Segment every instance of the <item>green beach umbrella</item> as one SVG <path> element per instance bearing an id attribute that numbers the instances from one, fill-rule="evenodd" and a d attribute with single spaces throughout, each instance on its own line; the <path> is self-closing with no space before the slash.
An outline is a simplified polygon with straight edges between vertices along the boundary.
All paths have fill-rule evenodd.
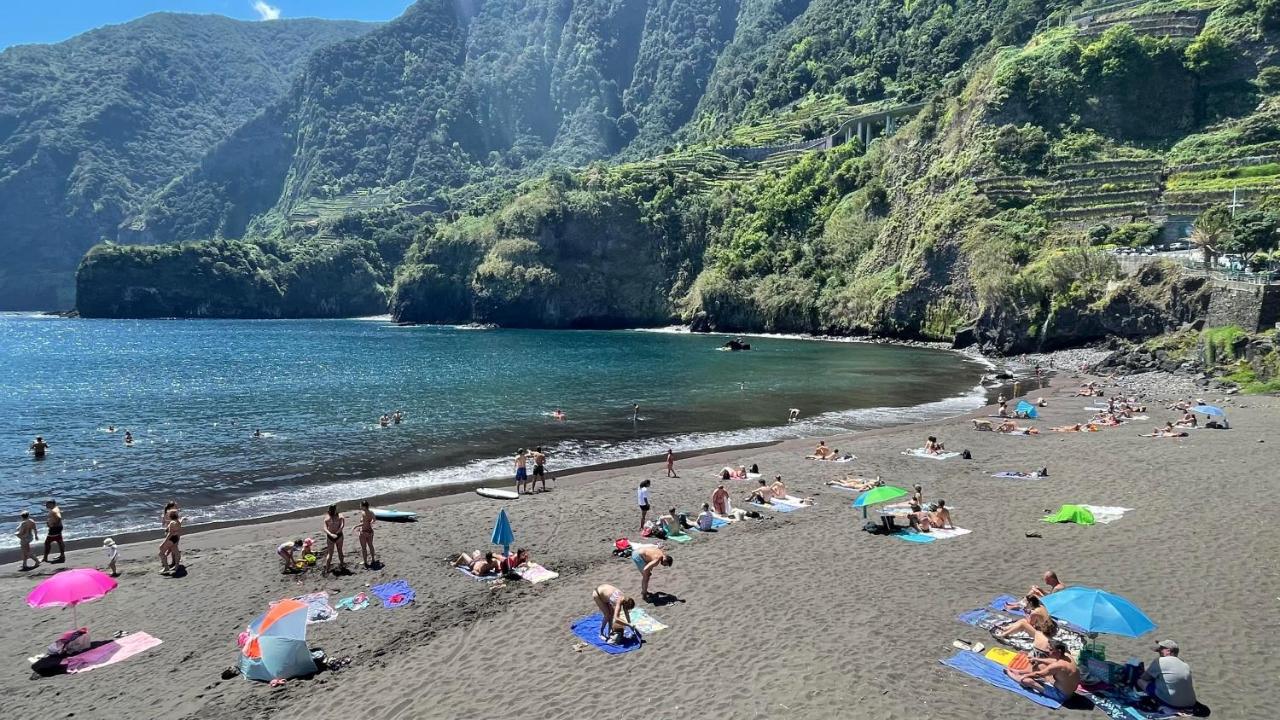
<path id="1" fill-rule="evenodd" d="M 892 486 L 880 486 L 867 491 L 859 495 L 853 502 L 852 507 L 862 509 L 864 520 L 867 516 L 867 507 L 877 504 L 897 499 L 909 495 L 906 490 Z"/>

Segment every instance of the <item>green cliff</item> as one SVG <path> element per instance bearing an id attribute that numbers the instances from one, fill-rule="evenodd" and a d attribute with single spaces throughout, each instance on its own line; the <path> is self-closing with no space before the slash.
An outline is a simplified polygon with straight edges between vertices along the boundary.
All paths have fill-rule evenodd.
<path id="1" fill-rule="evenodd" d="M 73 304 L 73 273 L 84 252 L 95 243 L 117 239 L 118 227 L 152 193 L 198 162 L 202 155 L 282 94 L 307 57 L 320 46 L 364 33 L 373 26 L 361 23 L 302 20 L 249 23 L 216 16 L 153 14 L 127 24 L 105 27 L 54 45 L 15 46 L 0 53 L 0 249 L 7 261 L 0 265 L 0 309 L 66 309 Z"/>

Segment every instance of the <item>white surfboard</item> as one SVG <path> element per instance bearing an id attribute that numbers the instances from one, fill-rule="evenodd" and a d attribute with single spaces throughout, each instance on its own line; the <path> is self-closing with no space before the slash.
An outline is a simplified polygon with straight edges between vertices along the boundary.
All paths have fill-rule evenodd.
<path id="1" fill-rule="evenodd" d="M 493 488 L 485 488 L 477 488 L 475 492 L 481 496 L 493 499 L 506 499 L 513 500 L 519 498 L 519 494 L 515 491 Z"/>

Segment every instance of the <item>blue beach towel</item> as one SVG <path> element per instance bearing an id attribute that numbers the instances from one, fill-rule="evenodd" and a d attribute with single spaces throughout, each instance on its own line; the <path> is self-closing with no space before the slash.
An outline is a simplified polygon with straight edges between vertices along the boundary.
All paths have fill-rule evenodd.
<path id="1" fill-rule="evenodd" d="M 1033 474 L 1028 474 L 1009 471 L 1004 471 L 1002 472 L 992 474 L 992 477 L 1006 479 L 1041 479 Z"/>
<path id="2" fill-rule="evenodd" d="M 960 651 L 950 658 L 939 661 L 941 663 L 990 685 L 1019 695 L 1041 706 L 1053 709 L 1061 708 L 1060 702 L 1028 690 L 1006 675 L 1002 666 L 976 653 L 965 651 Z"/>
<path id="3" fill-rule="evenodd" d="M 1021 609 L 1008 609 L 1004 606 L 1008 603 L 1016 603 L 1021 599 L 1007 594 L 1003 594 L 994 598 L 991 602 L 988 607 L 992 610 L 1019 617 L 1026 615 Z"/>
<path id="4" fill-rule="evenodd" d="M 800 508 L 797 506 L 781 503 L 776 503 L 767 505 L 753 502 L 751 505 L 763 510 L 773 510 L 779 512 L 791 512 Z"/>
<path id="5" fill-rule="evenodd" d="M 935 542 L 938 539 L 927 533 L 920 533 L 914 530 L 906 529 L 900 529 L 889 536 L 902 540 L 914 543 L 918 543 L 922 544 Z"/>
<path id="6" fill-rule="evenodd" d="M 712 517 L 712 530 L 717 530 L 729 524 L 728 521 L 720 518 Z M 688 530 L 692 531 L 701 531 L 696 525 Z"/>
<path id="7" fill-rule="evenodd" d="M 387 583 L 374 586 L 370 589 L 371 593 L 379 598 L 385 608 L 398 608 L 413 602 L 415 598 L 415 593 L 406 580 L 400 579 Z"/>
<path id="8" fill-rule="evenodd" d="M 1008 615 L 993 611 L 987 608 L 978 608 L 980 609 L 971 610 L 957 616 L 957 620 L 964 624 L 985 629 L 991 629 L 1008 623 L 1011 619 Z"/>
<path id="9" fill-rule="evenodd" d="M 599 636 L 603 617 L 599 612 L 571 623 L 571 630 L 573 634 L 583 641 L 611 655 L 623 654 L 640 648 L 643 644 L 630 628 L 624 629 L 624 640 L 619 644 L 613 646 Z"/>

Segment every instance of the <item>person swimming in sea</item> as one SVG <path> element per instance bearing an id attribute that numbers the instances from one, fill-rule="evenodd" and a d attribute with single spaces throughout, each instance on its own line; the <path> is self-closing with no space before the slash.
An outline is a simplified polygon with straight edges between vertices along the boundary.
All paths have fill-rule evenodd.
<path id="1" fill-rule="evenodd" d="M 107 430 L 108 433 L 115 433 L 117 428 L 113 425 L 108 425 Z"/>
<path id="2" fill-rule="evenodd" d="M 260 429 L 255 429 L 252 437 L 255 438 L 260 438 L 262 437 L 262 433 Z"/>
<path id="3" fill-rule="evenodd" d="M 379 419 L 379 423 L 380 427 L 384 428 L 389 427 L 390 423 L 390 416 L 384 413 Z"/>
<path id="4" fill-rule="evenodd" d="M 553 418 L 559 421 L 565 420 L 565 413 L 561 409 L 557 408 L 553 413 Z"/>
<path id="5" fill-rule="evenodd" d="M 392 420 L 395 425 L 401 424 L 404 414 L 402 410 L 396 410 L 392 416 Z"/>
<path id="6" fill-rule="evenodd" d="M 134 440 L 132 435 L 130 431 L 126 430 L 124 437 L 124 441 L 125 445 L 130 446 L 133 444 Z"/>

